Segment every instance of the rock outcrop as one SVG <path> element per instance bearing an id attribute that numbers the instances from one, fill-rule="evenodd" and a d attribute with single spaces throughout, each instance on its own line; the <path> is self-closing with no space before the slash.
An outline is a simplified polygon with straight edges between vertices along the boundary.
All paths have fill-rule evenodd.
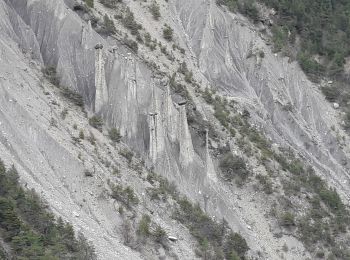
<path id="1" fill-rule="evenodd" d="M 205 208 L 210 215 L 218 219 L 225 218 L 230 226 L 244 235 L 253 251 L 261 251 L 266 259 L 277 259 L 275 252 L 285 242 L 277 240 L 270 231 L 268 223 L 260 220 L 264 212 L 263 206 L 254 207 L 259 203 L 250 190 L 239 195 L 219 181 L 215 160 L 211 155 L 207 131 L 203 146 L 194 141 L 194 133 L 189 127 L 185 101 L 176 102 L 168 82 L 154 73 L 143 60 L 114 38 L 105 39 L 93 30 L 90 22 L 85 21 L 71 9 L 72 0 L 0 0 L 0 60 L 5 66 L 0 66 L 0 156 L 8 162 L 16 165 L 25 183 L 41 192 L 55 212 L 66 219 L 93 240 L 100 259 L 141 259 L 140 255 L 124 246 L 116 235 L 111 203 L 102 203 L 96 194 L 102 192 L 108 177 L 92 151 L 76 148 L 69 141 L 72 130 L 63 124 L 55 128 L 50 125 L 50 119 L 59 117 L 58 111 L 51 108 L 52 101 L 64 105 L 63 100 L 55 100 L 50 90 L 51 104 L 42 92 L 40 69 L 49 66 L 56 67 L 61 84 L 82 95 L 89 113 L 95 112 L 103 118 L 107 126 L 119 128 L 125 142 L 159 173 L 176 183 L 182 191 Z M 263 130 L 278 145 L 288 146 L 319 170 L 320 174 L 336 187 L 347 202 L 350 196 L 348 156 L 349 148 L 347 144 L 341 149 L 331 129 L 333 125 L 338 125 L 337 112 L 327 103 L 315 84 L 309 81 L 296 63 L 272 52 L 258 31 L 245 18 L 228 12 L 216 5 L 214 0 L 174 0 L 169 2 L 167 17 L 180 43 L 187 47 L 185 59 L 190 65 L 197 80 L 208 86 L 216 86 L 222 94 L 248 108 L 257 127 Z M 87 163 L 95 166 L 99 176 L 94 185 L 77 174 L 83 172 L 85 166 L 77 157 L 81 152 Z M 289 238 L 297 249 L 289 254 L 293 259 L 301 259 L 304 248 L 295 238 Z M 204 118 L 213 112 L 193 97 L 198 110 Z M 264 58 L 249 58 L 252 47 L 264 52 Z M 71 117 L 82 128 L 87 127 L 78 113 L 73 113 Z M 109 153 L 101 148 L 105 157 Z M 84 205 L 80 205 L 82 200 L 88 201 Z M 126 1 L 133 9 L 133 3 Z"/>

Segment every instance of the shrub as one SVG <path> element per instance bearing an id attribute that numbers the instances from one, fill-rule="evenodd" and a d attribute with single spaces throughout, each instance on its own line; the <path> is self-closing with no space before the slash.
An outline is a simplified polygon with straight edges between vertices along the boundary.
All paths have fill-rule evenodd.
<path id="1" fill-rule="evenodd" d="M 166 201 L 168 197 L 168 195 L 170 195 L 174 197 L 177 197 L 178 194 L 177 193 L 175 185 L 173 183 L 169 183 L 166 179 L 162 178 L 158 178 L 158 181 L 159 183 L 157 188 L 150 188 L 147 190 L 152 200 L 161 200 Z M 148 174 L 147 179 L 150 183 L 154 183 L 154 181 L 152 177 L 152 175 L 149 175 Z"/>
<path id="2" fill-rule="evenodd" d="M 117 2 L 118 3 L 122 2 L 122 0 L 100 0 L 100 2 L 104 5 L 109 8 L 113 8 L 117 6 Z"/>
<path id="3" fill-rule="evenodd" d="M 88 7 L 93 8 L 94 8 L 94 0 L 84 0 Z"/>
<path id="4" fill-rule="evenodd" d="M 249 172 L 244 161 L 241 157 L 237 156 L 234 156 L 231 152 L 227 152 L 222 158 L 219 163 L 219 166 L 225 179 L 229 180 L 227 181 L 232 181 L 236 176 L 240 177 L 242 180 L 246 180 L 249 174 Z"/>
<path id="5" fill-rule="evenodd" d="M 127 188 L 122 188 L 124 187 L 120 185 L 115 185 L 117 186 L 112 187 L 112 192 L 111 197 L 124 204 L 125 207 L 130 208 L 135 205 L 137 205 L 139 201 L 136 195 L 133 190 L 130 186 L 125 187 Z"/>
<path id="6" fill-rule="evenodd" d="M 68 109 L 66 108 L 64 108 L 61 113 L 61 117 L 64 121 L 65 120 L 67 115 L 68 115 Z"/>
<path id="7" fill-rule="evenodd" d="M 263 187 L 263 191 L 267 194 L 271 194 L 273 193 L 273 189 L 271 181 L 269 180 L 267 176 L 264 176 L 259 174 L 255 177 L 259 180 L 260 183 Z"/>
<path id="8" fill-rule="evenodd" d="M 222 104 L 218 103 L 215 103 L 214 106 L 214 115 L 218 120 L 221 124 L 221 125 L 225 127 L 225 128 L 228 127 L 229 123 L 229 113 Z"/>
<path id="9" fill-rule="evenodd" d="M 283 213 L 280 219 L 281 225 L 285 227 L 290 227 L 295 225 L 294 215 L 293 214 L 289 212 L 284 212 L 286 213 Z"/>
<path id="10" fill-rule="evenodd" d="M 103 23 L 102 27 L 99 31 L 100 34 L 107 35 L 107 36 L 112 35 L 116 32 L 116 28 L 114 24 L 113 20 L 111 20 L 109 16 L 106 14 L 105 14 L 103 19 Z"/>
<path id="11" fill-rule="evenodd" d="M 160 11 L 159 4 L 158 6 L 157 2 L 153 1 L 149 8 L 152 15 L 155 20 L 159 20 L 160 15 L 161 17 Z"/>
<path id="12" fill-rule="evenodd" d="M 76 92 L 66 87 L 62 87 L 61 90 L 63 96 L 72 102 L 76 105 L 80 107 L 82 107 L 84 106 L 84 102 L 82 96 Z"/>
<path id="13" fill-rule="evenodd" d="M 154 231 L 153 233 L 152 231 L 152 235 L 154 239 L 154 241 L 160 244 L 165 245 L 167 241 L 166 238 L 167 240 L 167 234 L 166 232 L 161 226 L 157 225 Z"/>
<path id="14" fill-rule="evenodd" d="M 118 129 L 114 128 L 113 128 L 109 130 L 108 135 L 109 133 L 109 138 L 115 143 L 116 143 L 120 142 L 121 138 L 120 131 Z"/>
<path id="15" fill-rule="evenodd" d="M 149 215 L 145 214 L 144 214 L 141 219 L 138 226 L 138 230 L 137 231 L 139 235 L 146 237 L 150 236 L 150 229 L 151 219 Z"/>
<path id="16" fill-rule="evenodd" d="M 120 151 L 119 154 L 126 158 L 128 161 L 128 163 L 131 163 L 132 162 L 133 154 L 132 152 L 126 149 L 124 149 Z"/>
<path id="17" fill-rule="evenodd" d="M 132 35 L 137 35 L 139 34 L 139 30 L 142 29 L 142 26 L 136 22 L 134 18 L 134 13 L 133 15 L 132 11 L 128 8 L 127 7 L 125 15 L 123 16 L 122 21 L 123 25 L 128 29 L 129 29 Z"/>
<path id="18" fill-rule="evenodd" d="M 224 244 L 224 252 L 227 259 L 231 259 L 232 255 L 235 254 L 239 256 L 240 257 L 244 258 L 244 256 L 249 249 L 249 248 L 246 241 L 240 234 L 236 233 L 230 232 Z"/>
<path id="19" fill-rule="evenodd" d="M 91 171 L 87 170 L 85 170 L 84 173 L 85 176 L 88 177 L 93 177 L 93 173 Z"/>
<path id="20" fill-rule="evenodd" d="M 89 124 L 93 127 L 99 130 L 100 131 L 102 131 L 103 123 L 103 121 L 101 117 L 95 115 L 89 119 Z"/>
<path id="21" fill-rule="evenodd" d="M 93 248 L 81 234 L 76 238 L 73 229 L 69 224 L 63 222 L 60 218 L 56 220 L 53 214 L 47 210 L 47 206 L 33 190 L 24 190 L 20 185 L 18 181 L 18 174 L 15 168 L 7 170 L 1 160 L 0 163 L 0 221 L 1 237 L 5 240 L 7 247 L 11 252 L 11 256 L 15 259 L 78 259 L 95 260 L 96 256 Z"/>
<path id="22" fill-rule="evenodd" d="M 339 98 L 341 94 L 339 90 L 335 87 L 331 86 L 325 86 L 321 88 L 322 93 L 323 93 L 328 101 L 332 102 L 336 102 L 338 98 Z"/>
<path id="23" fill-rule="evenodd" d="M 344 207 L 344 205 L 341 200 L 339 195 L 336 191 L 335 189 L 329 189 L 323 188 L 319 193 L 321 199 L 331 210 L 335 211 L 342 210 Z"/>
<path id="24" fill-rule="evenodd" d="M 173 37 L 173 30 L 169 25 L 165 25 L 165 27 L 163 29 L 163 35 L 164 39 L 166 39 L 168 41 L 172 41 Z"/>
<path id="25" fill-rule="evenodd" d="M 302 69 L 308 74 L 315 75 L 317 76 L 323 74 L 325 69 L 324 68 L 323 66 L 309 56 L 303 53 L 300 53 L 298 57 L 299 63 Z"/>
<path id="26" fill-rule="evenodd" d="M 52 66 L 47 66 L 49 67 L 45 67 L 42 71 L 44 75 L 49 81 L 52 84 L 56 86 L 59 86 L 59 79 L 57 75 L 56 68 Z"/>
<path id="27" fill-rule="evenodd" d="M 83 130 L 80 130 L 79 135 L 79 139 L 83 140 L 85 137 Z"/>
<path id="28" fill-rule="evenodd" d="M 135 41 L 131 39 L 129 39 L 125 37 L 123 40 L 123 43 L 136 53 L 138 52 L 138 43 Z"/>
<path id="29" fill-rule="evenodd" d="M 274 51 L 277 52 L 281 51 L 283 48 L 287 46 L 288 40 L 288 30 L 286 27 L 274 26 L 272 28 L 273 37 L 272 38 L 274 47 Z"/>
<path id="30" fill-rule="evenodd" d="M 241 2 L 238 4 L 238 8 L 241 13 L 249 17 L 250 18 L 255 22 L 257 22 L 259 19 L 259 13 L 255 3 L 252 1 L 248 1 Z"/>
<path id="31" fill-rule="evenodd" d="M 185 225 L 189 229 L 191 233 L 197 240 L 205 254 L 208 253 L 208 249 L 211 248 L 215 253 L 219 260 L 224 256 L 220 257 L 222 250 L 227 256 L 232 255 L 237 255 L 236 248 L 243 257 L 249 249 L 244 239 L 238 234 L 233 232 L 227 227 L 227 223 L 223 220 L 222 223 L 215 222 L 202 211 L 198 205 L 194 206 L 187 199 L 183 198 L 178 200 L 179 207 L 174 214 L 174 218 Z"/>
<path id="32" fill-rule="evenodd" d="M 207 103 L 209 104 L 213 104 L 214 101 L 213 96 L 208 87 L 207 87 L 203 93 L 202 96 Z"/>

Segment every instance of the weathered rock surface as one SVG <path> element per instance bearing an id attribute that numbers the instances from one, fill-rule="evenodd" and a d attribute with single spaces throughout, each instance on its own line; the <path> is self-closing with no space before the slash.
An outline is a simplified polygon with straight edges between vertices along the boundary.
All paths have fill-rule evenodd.
<path id="1" fill-rule="evenodd" d="M 274 237 L 263 217 L 265 210 L 262 204 L 252 191 L 247 190 L 239 194 L 218 182 L 215 166 L 205 145 L 194 144 L 195 133 L 191 132 L 188 125 L 185 106 L 174 101 L 165 79 L 156 77 L 142 60 L 116 41 L 107 41 L 99 35 L 70 8 L 72 2 L 68 0 L 0 0 L 0 121 L 0 156 L 8 163 L 14 163 L 20 171 L 23 181 L 43 194 L 54 211 L 68 220 L 94 242 L 100 259 L 140 259 L 140 255 L 123 245 L 117 231 L 112 203 L 103 202 L 98 198 L 104 191 L 109 171 L 99 161 L 93 150 L 75 146 L 70 141 L 73 131 L 68 124 L 60 121 L 58 128 L 50 125 L 51 118 L 57 119 L 66 103 L 50 90 L 48 96 L 42 92 L 48 88 L 41 78 L 40 68 L 47 66 L 56 66 L 61 84 L 79 92 L 83 97 L 88 109 L 101 115 L 108 126 L 115 126 L 120 129 L 126 143 L 138 153 L 161 174 L 175 182 L 183 192 L 206 207 L 207 212 L 219 219 L 224 217 L 233 228 L 244 235 L 253 251 L 262 251 L 263 258 L 279 259 L 276 252 L 286 241 L 297 248 L 289 253 L 290 258 L 302 259 L 303 246 L 291 236 L 282 240 Z M 169 2 L 168 18 L 180 42 L 187 46 L 188 60 L 194 71 L 195 78 L 208 85 L 216 86 L 226 95 L 247 107 L 258 127 L 264 130 L 276 144 L 289 145 L 314 166 L 348 201 L 350 195 L 348 157 L 349 147 L 340 148 L 330 127 L 338 124 L 337 112 L 325 100 L 316 86 L 307 79 L 296 63 L 278 55 L 273 54 L 258 32 L 241 16 L 231 14 L 216 6 L 215 1 L 175 0 Z M 91 182 L 83 177 L 83 171 L 87 164 L 94 166 L 99 175 Z M 81 113 L 73 112 L 68 117 L 82 128 L 88 127 Z M 205 118 L 210 112 L 196 103 Z M 264 58 L 249 54 L 264 51 Z M 101 146 L 101 153 L 107 157 L 107 150 Z M 80 152 L 85 159 L 84 163 L 77 158 Z M 103 136 L 96 133 L 101 142 L 106 142 Z M 193 259 L 184 253 L 181 259 Z M 52 101 L 58 103 L 57 108 L 53 110 Z M 126 3 L 132 7 L 134 0 Z M 135 180 L 135 185 L 143 185 Z"/>

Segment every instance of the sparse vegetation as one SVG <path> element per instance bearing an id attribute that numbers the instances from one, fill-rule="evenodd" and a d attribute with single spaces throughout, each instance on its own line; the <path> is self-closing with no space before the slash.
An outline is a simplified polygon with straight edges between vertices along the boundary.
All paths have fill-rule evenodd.
<path id="1" fill-rule="evenodd" d="M 94 0 L 84 0 L 88 7 L 93 8 L 94 8 Z"/>
<path id="2" fill-rule="evenodd" d="M 155 20 L 159 20 L 160 16 L 161 16 L 160 12 L 160 8 L 157 2 L 155 1 L 153 1 L 149 8 L 150 11 L 152 15 Z"/>
<path id="3" fill-rule="evenodd" d="M 130 31 L 132 35 L 140 35 L 139 30 L 142 29 L 142 26 L 136 22 L 134 18 L 134 14 L 132 12 L 128 7 L 125 11 L 125 13 L 121 20 L 124 26 Z"/>
<path id="4" fill-rule="evenodd" d="M 68 114 L 68 109 L 66 108 L 64 108 L 61 113 L 61 117 L 64 121 L 65 120 Z"/>
<path id="5" fill-rule="evenodd" d="M 218 223 L 209 218 L 200 208 L 198 205 L 193 205 L 186 199 L 183 198 L 178 200 L 179 206 L 174 214 L 174 218 L 185 225 L 189 229 L 191 233 L 197 240 L 200 246 L 199 248 L 199 252 L 202 256 L 211 257 L 208 259 L 223 259 L 225 254 L 227 258 L 236 254 L 243 259 L 249 248 L 245 240 L 238 233 L 234 233 L 229 229 L 224 220 L 222 223 Z"/>
<path id="6" fill-rule="evenodd" d="M 103 123 L 103 122 L 102 118 L 96 115 L 92 116 L 89 120 L 89 124 L 93 127 L 99 130 L 100 131 L 102 131 Z"/>
<path id="7" fill-rule="evenodd" d="M 115 143 L 116 143 L 120 142 L 121 138 L 120 132 L 119 129 L 115 128 L 111 128 L 108 132 L 109 138 Z"/>
<path id="8" fill-rule="evenodd" d="M 264 0 L 260 2 L 277 11 L 278 16 L 275 16 L 275 25 L 272 30 L 274 35 L 273 38 L 275 45 L 278 51 L 288 44 L 294 44 L 296 39 L 297 33 L 300 37 L 301 43 L 299 54 L 302 58 L 299 60 L 304 70 L 310 74 L 318 73 L 321 68 L 327 68 L 326 72 L 330 75 L 334 75 L 342 71 L 345 59 L 350 53 L 350 48 L 347 43 L 350 41 L 350 33 L 348 29 L 350 26 L 350 21 L 347 17 L 347 13 L 350 11 L 350 7 L 346 1 L 338 1 L 334 2 L 328 1 L 299 0 L 295 1 L 286 1 Z M 231 11 L 237 10 L 256 21 L 258 14 L 256 6 L 257 0 L 219 0 L 217 4 L 224 4 L 228 6 Z M 315 55 L 319 55 L 325 58 L 323 64 L 318 63 L 314 58 Z"/>
<path id="9" fill-rule="evenodd" d="M 60 84 L 55 67 L 50 66 L 45 68 L 42 71 L 44 75 L 52 84 L 60 89 L 62 95 L 69 100 L 74 104 L 80 107 L 84 107 L 84 102 L 82 96 L 76 92 L 67 87 L 63 86 L 60 86 Z M 65 117 L 68 111 L 62 114 L 63 117 Z"/>
<path id="10" fill-rule="evenodd" d="M 138 234 L 142 236 L 147 237 L 151 235 L 150 227 L 151 221 L 151 219 L 149 215 L 144 214 L 141 219 L 138 226 L 138 231 L 137 229 Z"/>
<path id="11" fill-rule="evenodd" d="M 293 214 L 289 212 L 286 212 L 282 214 L 280 221 L 282 226 L 286 227 L 290 227 L 295 225 L 295 219 Z"/>
<path id="12" fill-rule="evenodd" d="M 173 29 L 168 25 L 166 23 L 163 29 L 163 35 L 164 39 L 166 39 L 168 41 L 172 41 L 173 39 Z"/>
<path id="13" fill-rule="evenodd" d="M 79 138 L 80 140 L 84 140 L 85 138 L 84 132 L 85 131 L 81 130 L 79 132 Z"/>
<path id="14" fill-rule="evenodd" d="M 116 185 L 111 187 L 112 191 L 111 197 L 116 200 L 122 203 L 125 207 L 130 209 L 131 208 L 139 203 L 139 200 L 132 187 L 128 186 L 124 188 L 124 187 L 120 185 Z"/>
<path id="15" fill-rule="evenodd" d="M 156 175 L 153 173 L 151 173 L 147 175 L 147 179 L 154 187 L 148 189 L 147 192 L 152 200 L 160 200 L 165 201 L 167 200 L 169 195 L 175 198 L 177 198 L 178 195 L 175 184 L 169 182 L 165 179 L 164 178 L 160 178 Z"/>
<path id="16" fill-rule="evenodd" d="M 118 3 L 122 2 L 122 0 L 100 0 L 100 2 L 104 5 L 109 8 L 113 8 L 117 6 Z"/>
<path id="17" fill-rule="evenodd" d="M 97 259 L 93 248 L 90 244 L 80 233 L 78 237 L 75 237 L 73 228 L 68 224 L 63 222 L 60 218 L 56 220 L 53 214 L 47 211 L 47 206 L 38 196 L 34 190 L 25 190 L 19 184 L 19 179 L 18 174 L 15 168 L 6 169 L 2 161 L 0 162 L 0 237 L 4 240 L 5 244 L 11 248 L 11 256 L 7 259 L 83 259 L 90 260 Z"/>
<path id="18" fill-rule="evenodd" d="M 133 152 L 130 151 L 126 149 L 122 149 L 119 153 L 121 155 L 126 158 L 129 164 L 132 162 L 133 156 L 134 155 Z"/>
<path id="19" fill-rule="evenodd" d="M 107 36 L 112 35 L 116 33 L 116 28 L 113 21 L 106 13 L 103 18 L 103 23 L 101 28 L 99 28 L 98 33 L 102 34 L 100 35 L 105 35 Z"/>
<path id="20" fill-rule="evenodd" d="M 227 152 L 222 158 L 219 165 L 225 180 L 230 181 L 234 180 L 235 178 L 239 178 L 239 180 L 244 181 L 248 178 L 249 174 L 246 164 L 242 158 L 238 156 L 234 156 L 231 152 Z"/>
<path id="21" fill-rule="evenodd" d="M 61 92 L 63 96 L 69 100 L 74 104 L 80 107 L 82 107 L 84 106 L 84 102 L 82 96 L 76 92 L 66 87 L 61 87 Z"/>
<path id="22" fill-rule="evenodd" d="M 59 86 L 59 79 L 57 75 L 56 68 L 51 66 L 47 66 L 49 67 L 45 67 L 42 71 L 44 75 L 49 81 L 52 84 L 56 86 Z"/>
<path id="23" fill-rule="evenodd" d="M 123 43 L 127 46 L 133 51 L 136 53 L 138 52 L 138 43 L 135 41 L 131 39 L 125 37 L 123 40 Z"/>

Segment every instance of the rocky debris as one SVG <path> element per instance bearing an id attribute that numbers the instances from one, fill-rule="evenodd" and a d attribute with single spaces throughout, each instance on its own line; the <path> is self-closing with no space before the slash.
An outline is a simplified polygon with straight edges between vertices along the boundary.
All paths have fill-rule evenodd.
<path id="1" fill-rule="evenodd" d="M 173 242 L 179 241 L 178 240 L 178 238 L 173 236 L 168 236 L 168 239 Z"/>
<path id="2" fill-rule="evenodd" d="M 46 64 L 56 65 L 61 84 L 78 91 L 83 97 L 89 114 L 94 110 L 103 117 L 106 125 L 119 127 L 123 140 L 155 170 L 176 183 L 181 191 L 202 205 L 205 196 L 207 212 L 217 219 L 225 218 L 229 225 L 246 237 L 253 251 L 263 251 L 265 258 L 276 259 L 276 252 L 281 246 L 281 240 L 275 238 L 268 228 L 265 209 L 259 208 L 259 198 L 252 200 L 249 194 L 235 195 L 234 186 L 224 185 L 221 180 L 216 183 L 211 181 L 206 182 L 206 166 L 212 172 L 212 164 L 206 164 L 208 141 L 206 147 L 195 142 L 198 138 L 188 123 L 186 104 L 176 102 L 165 79 L 154 80 L 152 70 L 136 55 L 116 41 L 109 43 L 91 29 L 91 22 L 87 24 L 72 11 L 67 8 L 64 0 L 10 1 L 0 0 L 0 45 L 1 58 L 8 66 L 0 66 L 0 73 L 3 86 L 0 90 L 0 119 L 3 136 L 0 143 L 1 157 L 9 163 L 14 163 L 28 186 L 41 191 L 56 214 L 71 222 L 76 230 L 80 230 L 93 241 L 101 259 L 141 259 L 138 253 L 125 247 L 116 230 L 119 221 L 114 207 L 102 199 L 108 196 L 106 181 L 114 178 L 108 163 L 102 159 L 106 157 L 114 164 L 121 163 L 120 178 L 141 190 L 144 185 L 136 176 L 143 175 L 130 167 L 135 167 L 133 158 L 129 161 L 122 158 L 115 147 L 110 147 L 110 155 L 102 144 L 95 146 L 86 140 L 75 146 L 70 140 L 78 134 L 70 122 L 74 122 L 79 129 L 89 128 L 85 118 L 63 100 L 63 106 L 70 107 L 68 120 L 59 120 L 59 111 L 49 104 L 41 89 L 53 89 L 43 82 L 39 67 L 33 68 L 18 47 L 31 50 L 42 67 Z M 330 127 L 338 123 L 334 110 L 326 102 L 315 85 L 308 80 L 295 62 L 289 63 L 282 55 L 274 54 L 248 21 L 239 15 L 232 15 L 216 6 L 215 1 L 177 0 L 168 3 L 162 12 L 162 21 L 171 25 L 181 45 L 186 46 L 186 54 L 182 56 L 197 79 L 204 86 L 216 86 L 218 92 L 234 98 L 239 104 L 250 108 L 250 120 L 264 126 L 264 130 L 272 141 L 297 151 L 318 169 L 319 173 L 338 189 L 343 197 L 348 198 L 350 189 L 344 180 L 348 180 L 348 171 L 343 164 L 344 152 L 338 147 L 334 137 L 328 134 Z M 135 19 L 140 19 L 154 37 L 161 39 L 161 35 L 143 12 L 141 1 L 126 1 L 128 6 L 135 12 Z M 162 66 L 170 75 L 178 69 L 177 63 L 168 61 L 142 48 L 140 52 Z M 252 41 L 257 50 L 265 50 L 257 62 L 259 66 L 246 59 Z M 192 95 L 198 111 L 203 111 L 205 117 L 212 118 L 212 111 Z M 86 178 L 83 173 L 87 160 L 97 167 L 93 178 Z M 303 246 L 298 243 L 295 252 L 290 252 L 290 259 L 302 259 Z M 181 243 L 180 259 L 186 259 L 191 252 L 189 245 Z M 90 129 L 98 143 L 110 144 L 102 133 Z M 113 10 L 106 9 L 95 1 L 98 12 L 113 15 Z M 59 122 L 58 127 L 46 129 L 51 116 Z M 313 141 L 318 144 L 311 150 L 301 147 L 300 144 Z M 293 104 L 293 111 L 287 115 L 282 105 Z M 86 206 L 81 210 L 81 198 L 86 199 Z M 150 117 L 160 117 L 151 126 Z M 128 148 L 122 145 L 116 147 L 121 151 Z M 157 130 L 151 139 L 151 129 Z M 170 49 L 172 43 L 163 43 Z M 8 103 L 9 98 L 18 101 Z M 37 172 L 48 173 L 33 175 Z M 262 118 L 259 113 L 267 116 Z"/>

